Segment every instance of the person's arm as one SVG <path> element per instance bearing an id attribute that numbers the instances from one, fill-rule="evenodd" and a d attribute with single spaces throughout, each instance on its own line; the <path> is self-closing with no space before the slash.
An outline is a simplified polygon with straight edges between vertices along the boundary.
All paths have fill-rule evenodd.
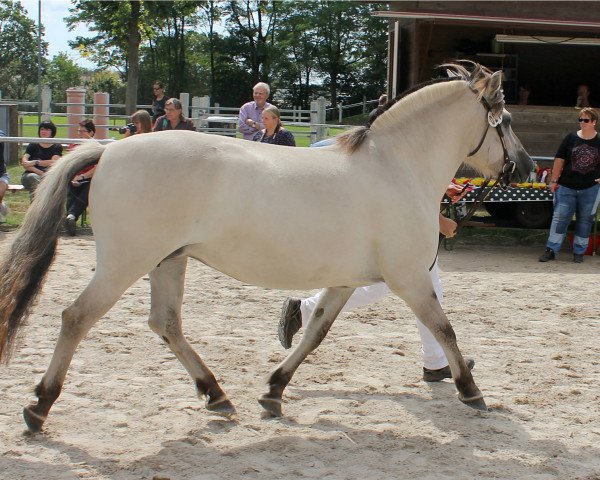
<path id="1" fill-rule="evenodd" d="M 256 133 L 261 127 L 259 122 L 256 122 L 249 117 L 248 113 L 248 109 L 253 107 L 251 104 L 245 104 L 240 108 L 238 120 L 238 131 L 245 135 L 252 135 Z"/>
<path id="2" fill-rule="evenodd" d="M 166 118 L 165 116 L 162 116 L 157 119 L 153 129 L 155 132 L 158 131 L 162 131 L 163 129 L 163 121 L 167 119 Z"/>
<path id="3" fill-rule="evenodd" d="M 559 180 L 563 170 L 565 162 L 563 158 L 555 157 L 552 169 L 551 177 L 549 181 L 550 187 L 550 192 L 555 192 L 558 187 L 558 180 Z"/>
<path id="4" fill-rule="evenodd" d="M 33 151 L 32 143 L 27 148 L 25 153 L 22 158 L 21 163 L 26 172 L 35 173 L 39 175 L 43 175 L 43 171 L 37 168 L 40 164 L 41 161 L 32 159 L 31 158 Z"/>
<path id="5" fill-rule="evenodd" d="M 439 232 L 447 238 L 451 238 L 456 235 L 457 223 L 453 220 L 444 216 L 440 212 L 439 217 Z"/>
<path id="6" fill-rule="evenodd" d="M 90 181 L 94 174 L 97 165 L 94 165 L 91 169 L 82 174 L 79 174 L 74 177 L 71 181 L 71 183 L 74 187 L 78 187 Z"/>

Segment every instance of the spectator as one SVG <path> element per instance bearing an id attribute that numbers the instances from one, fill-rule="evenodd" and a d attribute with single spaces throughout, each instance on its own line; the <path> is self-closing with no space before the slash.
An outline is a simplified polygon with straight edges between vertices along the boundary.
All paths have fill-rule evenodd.
<path id="1" fill-rule="evenodd" d="M 518 93 L 518 104 L 521 105 L 528 105 L 529 103 L 529 97 L 531 90 L 529 86 L 525 84 L 523 84 L 519 86 Z"/>
<path id="2" fill-rule="evenodd" d="M 165 103 L 170 98 L 166 96 L 164 92 L 164 85 L 162 81 L 156 80 L 153 85 L 153 91 L 154 99 L 152 105 L 152 121 L 153 125 L 156 123 L 157 119 L 165 114 Z"/>
<path id="3" fill-rule="evenodd" d="M 262 121 L 262 114 L 264 109 L 271 106 L 267 101 L 270 94 L 270 89 L 269 85 L 263 82 L 258 82 L 253 89 L 253 101 L 246 103 L 240 108 L 238 122 L 238 130 L 243 134 L 243 138 L 247 140 L 253 140 L 255 134 L 265 127 Z"/>
<path id="4" fill-rule="evenodd" d="M 387 103 L 387 98 L 388 100 L 387 94 L 382 94 L 379 98 L 378 102 L 378 106 L 369 113 L 367 121 L 367 125 L 370 125 L 374 119 L 378 116 L 379 112 L 382 111 L 383 106 Z"/>
<path id="5" fill-rule="evenodd" d="M 254 134 L 253 141 L 272 144 L 290 146 L 296 146 L 295 140 L 293 134 L 282 126 L 279 109 L 271 104 L 263 110 L 262 117 L 262 121 L 265 126 L 265 128 Z"/>
<path id="6" fill-rule="evenodd" d="M 576 212 L 576 220 L 573 244 L 573 262 L 578 263 L 583 263 L 583 254 L 587 249 L 595 212 L 598 206 L 598 196 L 600 189 L 600 138 L 596 130 L 598 118 L 598 113 L 595 109 L 587 107 L 582 109 L 579 115 L 579 121 L 580 129 L 576 132 L 569 133 L 562 142 L 556 154 L 551 174 L 550 189 L 554 194 L 554 211 L 548 239 L 546 245 L 546 250 L 539 258 L 539 262 L 547 262 L 555 259 L 561 247 L 569 225 Z"/>
<path id="7" fill-rule="evenodd" d="M 76 224 L 77 220 L 86 209 L 88 205 L 88 199 L 91 182 L 96 166 L 92 165 L 77 173 L 70 182 L 67 193 L 67 215 L 65 219 L 64 226 L 66 231 L 70 236 L 74 236 L 76 232 Z M 78 136 L 83 139 L 90 139 L 94 137 L 96 132 L 96 127 L 92 120 L 86 119 L 78 123 Z M 73 144 L 69 146 L 69 151 L 75 148 L 80 144 Z"/>
<path id="8" fill-rule="evenodd" d="M 577 98 L 575 108 L 579 109 L 584 108 L 590 107 L 590 91 L 588 86 L 584 84 L 578 85 L 577 94 Z"/>
<path id="9" fill-rule="evenodd" d="M 172 98 L 167 100 L 165 106 L 165 115 L 158 118 L 154 126 L 154 131 L 177 130 L 186 130 L 197 131 L 192 121 L 184 116 L 182 110 L 182 103 L 177 98 Z"/>
<path id="10" fill-rule="evenodd" d="M 41 143 L 30 143 L 27 147 L 21 162 L 25 170 L 22 175 L 21 181 L 23 185 L 30 193 L 30 199 L 32 199 L 36 188 L 49 168 L 59 159 L 62 153 L 62 145 L 58 144 L 39 142 Z M 57 130 L 55 125 L 50 121 L 45 121 L 40 123 L 38 130 L 38 136 L 41 138 L 54 138 Z"/>
<path id="11" fill-rule="evenodd" d="M 128 137 L 137 134 L 148 133 L 152 132 L 152 119 L 149 114 L 146 110 L 137 110 L 131 117 L 131 122 L 134 126 L 134 129 L 128 128 L 127 129 L 123 137 Z"/>
<path id="12" fill-rule="evenodd" d="M 6 190 L 9 184 L 9 176 L 7 171 L 6 166 L 4 155 L 4 143 L 0 141 L 0 223 L 3 223 L 8 211 L 7 207 L 3 200 Z M 4 131 L 0 130 L 0 137 L 6 136 Z"/>

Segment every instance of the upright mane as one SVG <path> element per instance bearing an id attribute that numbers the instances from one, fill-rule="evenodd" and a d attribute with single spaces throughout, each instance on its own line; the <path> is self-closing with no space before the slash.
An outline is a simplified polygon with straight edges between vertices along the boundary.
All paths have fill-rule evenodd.
<path id="1" fill-rule="evenodd" d="M 466 60 L 459 60 L 458 63 L 441 64 L 437 69 L 441 69 L 446 76 L 436 78 L 412 87 L 390 100 L 384 105 L 380 107 L 374 118 L 365 126 L 352 129 L 337 136 L 336 140 L 339 145 L 350 154 L 354 152 L 363 144 L 370 134 L 372 126 L 376 129 L 386 126 L 400 114 L 408 115 L 422 105 L 423 95 L 434 96 L 442 96 L 455 87 L 448 83 L 461 80 L 466 81 L 469 88 L 477 95 L 477 99 L 481 100 L 485 93 L 487 84 L 492 72 L 482 65 Z M 501 89 L 494 91 L 492 96 L 486 99 L 495 114 L 502 111 L 504 104 L 504 96 Z M 426 87 L 447 82 L 449 88 L 433 89 L 422 90 Z M 398 102 L 402 102 L 402 112 L 397 108 L 390 111 Z"/>

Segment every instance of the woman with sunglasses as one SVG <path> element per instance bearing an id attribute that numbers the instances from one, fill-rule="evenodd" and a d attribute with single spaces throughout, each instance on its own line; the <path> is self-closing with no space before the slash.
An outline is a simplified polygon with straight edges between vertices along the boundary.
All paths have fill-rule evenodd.
<path id="1" fill-rule="evenodd" d="M 152 120 L 153 126 L 157 119 L 165 114 L 165 104 L 169 97 L 165 95 L 164 90 L 164 85 L 162 81 L 156 80 L 153 85 L 153 93 L 154 99 L 152 105 Z"/>
<path id="2" fill-rule="evenodd" d="M 554 260 L 559 252 L 571 220 L 576 212 L 576 221 L 573 244 L 573 262 L 578 263 L 583 263 L 583 255 L 587 248 L 594 217 L 598 204 L 600 188 L 600 138 L 596 129 L 599 116 L 595 109 L 587 107 L 581 110 L 578 119 L 580 128 L 577 132 L 569 133 L 562 142 L 556 154 L 551 174 L 550 189 L 554 194 L 554 213 L 545 252 L 540 256 L 539 261 L 544 262 Z"/>

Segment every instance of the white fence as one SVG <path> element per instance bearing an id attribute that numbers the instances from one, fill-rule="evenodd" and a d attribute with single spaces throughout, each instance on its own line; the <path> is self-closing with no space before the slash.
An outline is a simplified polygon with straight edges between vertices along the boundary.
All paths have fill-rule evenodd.
<path id="1" fill-rule="evenodd" d="M 378 101 L 364 98 L 362 102 L 345 105 L 341 103 L 334 109 L 327 106 L 327 102 L 323 96 L 311 102 L 311 106 L 308 110 L 297 107 L 290 109 L 280 109 L 284 124 L 308 127 L 308 132 L 297 132 L 301 136 L 309 136 L 311 144 L 329 136 L 329 128 L 347 128 L 342 122 L 344 113 L 349 111 L 366 113 L 370 105 Z M 68 118 L 66 126 L 74 128 L 83 117 L 92 117 L 96 120 L 103 120 L 95 122 L 102 138 L 108 135 L 108 128 L 126 123 L 130 120 L 127 115 L 113 113 L 117 110 L 122 110 L 126 106 L 122 104 L 98 103 L 85 103 L 85 96 L 81 97 L 75 102 L 52 103 L 50 89 L 44 89 L 42 96 L 42 118 L 66 116 Z M 182 93 L 179 97 L 187 117 L 193 120 L 198 131 L 232 136 L 236 135 L 238 107 L 223 107 L 218 104 L 210 105 L 210 97 L 192 97 L 187 93 Z M 23 136 L 25 126 L 37 125 L 37 123 L 26 123 L 25 117 L 34 113 L 19 111 L 19 136 Z M 338 125 L 326 124 L 326 118 L 327 112 L 332 113 L 337 110 L 338 118 Z M 19 107 L 24 106 L 37 107 L 38 103 L 15 100 Z M 54 107 L 64 107 L 68 113 L 61 113 L 53 112 Z M 136 106 L 141 109 L 151 109 L 151 105 L 141 105 Z M 101 108 L 105 111 L 96 117 L 96 108 Z M 69 114 L 70 109 L 77 109 L 77 115 Z"/>

